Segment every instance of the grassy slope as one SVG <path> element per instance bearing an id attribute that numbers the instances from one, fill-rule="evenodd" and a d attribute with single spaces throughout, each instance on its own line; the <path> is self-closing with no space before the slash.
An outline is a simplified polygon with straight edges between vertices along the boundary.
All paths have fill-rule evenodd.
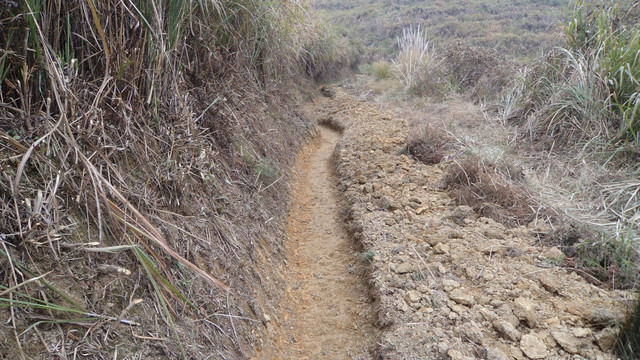
<path id="1" fill-rule="evenodd" d="M 402 34 L 402 29 L 411 24 L 426 27 L 437 44 L 445 44 L 460 41 L 479 46 L 489 47 L 511 55 L 520 60 L 529 59 L 558 44 L 557 29 L 564 18 L 569 0 L 521 0 L 517 1 L 499 0 L 473 0 L 469 1 L 455 0 L 436 0 L 432 1 L 420 0 L 352 0 L 347 2 L 339 0 L 316 0 L 314 6 L 322 11 L 340 29 L 341 33 L 362 43 L 366 48 L 366 55 L 374 57 L 394 57 L 396 49 L 396 37 Z"/>
<path id="2" fill-rule="evenodd" d="M 308 84 L 304 74 L 320 77 L 341 59 L 331 44 L 332 39 L 298 1 L 256 1 L 222 0 L 185 2 L 173 0 L 92 1 L 70 0 L 59 2 L 32 0 L 23 2 L 0 1 L 0 214 L 0 318 L 12 320 L 0 329 L 0 358 L 29 359 L 80 357 L 94 359 L 132 358 L 159 359 L 246 359 L 263 344 L 267 312 L 272 314 L 282 290 L 278 287 L 287 192 L 287 174 L 298 146 L 310 127 L 292 108 Z M 132 327 L 118 324 L 118 318 L 138 324 Z"/>

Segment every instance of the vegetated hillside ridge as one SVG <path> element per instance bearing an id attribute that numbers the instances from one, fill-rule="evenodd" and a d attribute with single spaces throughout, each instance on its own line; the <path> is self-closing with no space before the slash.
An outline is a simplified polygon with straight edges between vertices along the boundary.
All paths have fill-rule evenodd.
<path id="1" fill-rule="evenodd" d="M 15 359 L 87 358 L 92 359 L 135 358 L 243 359 L 265 345 L 266 311 L 275 308 L 280 300 L 289 172 L 296 150 L 308 133 L 310 121 L 295 113 L 295 100 L 306 97 L 310 77 L 321 77 L 326 70 L 349 64 L 348 52 L 338 53 L 330 34 L 317 22 L 305 4 L 295 1 L 61 1 L 24 1 L 0 1 L 0 285 L 0 316 L 5 320 L 0 328 L 0 358 Z"/>
<path id="2" fill-rule="evenodd" d="M 512 58 L 523 59 L 531 59 L 558 44 L 559 27 L 568 8 L 569 0 L 538 1 L 530 0 L 516 2 L 503 0 L 448 1 L 411 0 L 407 1 L 381 0 L 370 1 L 354 0 L 347 1 L 331 0 L 316 0 L 313 4 L 325 14 L 332 24 L 355 43 L 364 46 L 365 60 L 393 57 L 397 48 L 396 37 L 401 36 L 403 29 L 411 25 L 420 25 L 429 31 L 429 38 L 438 46 L 442 47 L 459 42 L 466 44 L 494 49 Z"/>
<path id="3" fill-rule="evenodd" d="M 616 341 L 617 328 L 634 296 L 631 291 L 609 290 L 600 282 L 589 283 L 570 264 L 564 253 L 556 247 L 542 245 L 540 239 L 552 230 L 542 221 L 522 226 L 506 226 L 476 212 L 467 206 L 458 206 L 445 188 L 446 161 L 429 166 L 405 154 L 410 137 L 408 123 L 393 114 L 379 109 L 378 105 L 356 100 L 338 88 L 331 97 L 315 105 L 319 122 L 342 129 L 343 135 L 334 154 L 345 219 L 350 232 L 361 245 L 371 264 L 370 282 L 378 311 L 378 325 L 382 331 L 376 352 L 384 359 L 431 358 L 471 359 L 476 358 L 505 359 L 562 359 L 566 358 L 613 359 L 612 349 Z"/>

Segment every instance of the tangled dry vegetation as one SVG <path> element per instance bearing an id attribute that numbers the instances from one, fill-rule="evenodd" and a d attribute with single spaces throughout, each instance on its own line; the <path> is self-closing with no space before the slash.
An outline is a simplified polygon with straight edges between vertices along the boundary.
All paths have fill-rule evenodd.
<path id="1" fill-rule="evenodd" d="M 197 1 L 157 0 L 113 1 L 0 1 L 0 212 L 0 315 L 9 321 L 0 330 L 0 355 L 7 358 L 83 357 L 100 359 L 124 356 L 151 358 L 245 358 L 259 344 L 264 322 L 261 298 L 270 289 L 255 290 L 267 274 L 257 272 L 254 265 L 264 253 L 277 255 L 283 218 L 282 195 L 286 190 L 284 178 L 296 145 L 306 131 L 306 123 L 281 99 L 294 96 L 290 79 L 305 73 L 318 78 L 352 60 L 299 1 Z"/>

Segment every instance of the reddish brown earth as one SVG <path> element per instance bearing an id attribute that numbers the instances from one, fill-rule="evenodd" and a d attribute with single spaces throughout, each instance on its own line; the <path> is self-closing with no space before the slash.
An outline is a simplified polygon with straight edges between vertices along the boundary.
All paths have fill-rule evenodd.
<path id="1" fill-rule="evenodd" d="M 270 319 L 278 330 L 274 340 L 276 349 L 270 353 L 259 354 L 257 358 L 289 359 L 370 359 L 378 336 L 373 324 L 373 312 L 368 291 L 365 268 L 366 260 L 360 256 L 353 241 L 344 230 L 338 209 L 338 196 L 330 159 L 334 149 L 340 138 L 339 133 L 321 126 L 316 138 L 301 152 L 296 163 L 297 176 L 293 186 L 293 195 L 288 223 L 288 238 L 285 244 L 288 261 L 290 265 L 284 302 L 281 306 L 281 312 Z"/>

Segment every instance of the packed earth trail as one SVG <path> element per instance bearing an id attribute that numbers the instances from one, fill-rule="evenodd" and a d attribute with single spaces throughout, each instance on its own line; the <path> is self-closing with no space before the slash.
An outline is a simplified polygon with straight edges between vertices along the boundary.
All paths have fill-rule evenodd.
<path id="1" fill-rule="evenodd" d="M 373 325 L 373 312 L 366 279 L 366 260 L 359 256 L 353 241 L 345 231 L 340 218 L 336 186 L 332 169 L 331 156 L 340 137 L 339 132 L 320 126 L 317 136 L 300 154 L 296 163 L 297 178 L 294 182 L 288 225 L 288 238 L 285 244 L 287 258 L 290 265 L 285 297 L 281 307 L 282 313 L 276 316 L 281 320 L 280 337 L 274 340 L 277 349 L 274 354 L 260 354 L 258 358 L 283 359 L 370 359 L 377 338 Z"/>

